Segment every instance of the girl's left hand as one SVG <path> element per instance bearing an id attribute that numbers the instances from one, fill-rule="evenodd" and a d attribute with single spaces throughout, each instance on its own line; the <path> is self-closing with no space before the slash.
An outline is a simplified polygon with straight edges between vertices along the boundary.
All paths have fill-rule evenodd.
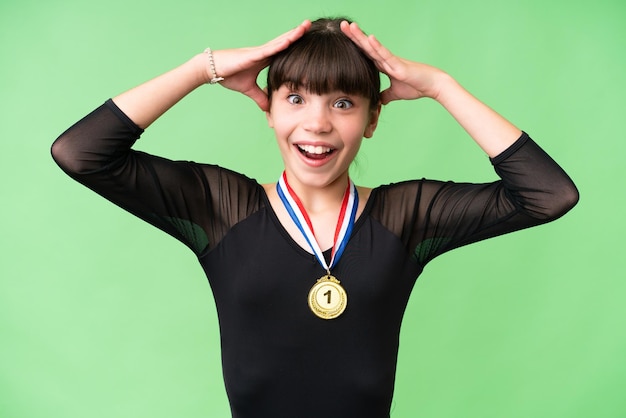
<path id="1" fill-rule="evenodd" d="M 440 83 L 447 74 L 441 70 L 426 64 L 411 61 L 395 56 L 372 35 L 366 36 L 355 22 L 351 23 L 345 21 L 341 23 L 341 30 L 373 60 L 379 71 L 387 75 L 390 80 L 390 87 L 381 93 L 381 101 L 383 105 L 395 100 L 410 100 L 425 97 L 436 99 L 439 93 Z"/>

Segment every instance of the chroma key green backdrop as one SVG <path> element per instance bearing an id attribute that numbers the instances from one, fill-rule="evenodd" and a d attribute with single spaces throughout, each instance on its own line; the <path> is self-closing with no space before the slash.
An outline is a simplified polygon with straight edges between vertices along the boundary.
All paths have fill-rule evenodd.
<path id="1" fill-rule="evenodd" d="M 179 243 L 76 184 L 58 169 L 48 154 L 51 143 L 66 128 L 108 98 L 173 67 L 209 46 L 215 49 L 261 44 L 306 19 L 329 15 L 349 15 L 398 55 L 444 68 L 480 98 L 532 135 L 571 175 L 580 189 L 581 201 L 571 213 L 556 222 L 455 250 L 432 262 L 416 285 L 404 320 L 392 418 L 475 418 L 616 418 L 626 416 L 626 277 L 624 273 L 625 135 L 626 7 L 622 1 L 467 0 L 313 1 L 242 0 L 234 2 L 118 0 L 94 2 L 74 0 L 3 0 L 0 4 L 0 318 L 0 418 L 228 417 L 229 409 L 221 374 L 218 326 L 211 291 L 192 253 Z M 249 99 L 215 85 L 197 90 L 148 129 L 136 147 L 165 157 L 216 163 L 243 172 L 263 182 L 275 181 L 282 168 L 273 137 L 263 115 Z M 358 183 L 368 186 L 421 177 L 477 182 L 496 178 L 485 156 L 442 108 L 432 101 L 394 102 L 384 109 L 376 136 L 366 141 L 352 174 Z"/>

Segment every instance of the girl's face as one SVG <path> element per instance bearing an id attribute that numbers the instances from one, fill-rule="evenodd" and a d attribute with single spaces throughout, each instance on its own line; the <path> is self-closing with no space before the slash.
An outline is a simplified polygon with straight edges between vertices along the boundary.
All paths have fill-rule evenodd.
<path id="1" fill-rule="evenodd" d="M 320 95 L 309 92 L 303 89 L 293 90 L 283 84 L 279 89 L 273 92 L 271 105 L 267 117 L 269 126 L 274 130 L 290 184 L 296 190 L 305 187 L 324 187 L 332 185 L 339 181 L 344 185 L 348 175 L 348 169 L 359 150 L 363 137 L 372 137 L 377 124 L 380 107 L 374 110 L 370 108 L 369 99 L 361 96 L 334 92 Z"/>

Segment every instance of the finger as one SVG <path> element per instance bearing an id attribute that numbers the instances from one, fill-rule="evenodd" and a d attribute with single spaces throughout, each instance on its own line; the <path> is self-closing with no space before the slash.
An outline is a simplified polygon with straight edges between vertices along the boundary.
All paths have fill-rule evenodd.
<path id="1" fill-rule="evenodd" d="M 310 20 L 304 20 L 301 24 L 287 32 L 284 33 L 266 43 L 260 47 L 265 58 L 273 55 L 288 47 L 291 44 L 301 37 L 307 32 L 311 25 Z"/>
<path id="2" fill-rule="evenodd" d="M 362 39 L 363 47 L 372 58 L 377 61 L 381 62 L 386 62 L 395 56 L 385 47 L 382 44 L 373 34 L 368 36 L 363 33 L 356 23 L 350 26 L 354 26 L 353 30 L 355 29 L 361 34 L 360 38 Z"/>
<path id="3" fill-rule="evenodd" d="M 354 22 L 351 24 L 344 20 L 340 23 L 340 27 L 343 33 L 350 39 L 358 46 L 363 49 L 367 49 L 367 37 Z"/>
<path id="4" fill-rule="evenodd" d="M 388 61 L 394 58 L 394 55 L 386 48 L 382 45 L 374 35 L 367 36 L 360 28 L 356 22 L 350 23 L 344 21 L 341 25 L 342 31 L 374 61 L 381 71 L 387 72 L 391 67 Z"/>
<path id="5" fill-rule="evenodd" d="M 310 29 L 311 25 L 311 24 L 310 20 L 304 20 L 302 23 L 295 28 L 290 31 L 286 33 L 286 36 L 290 42 L 292 42 L 298 39 L 303 35 Z"/>
<path id="6" fill-rule="evenodd" d="M 382 44 L 373 34 L 368 37 L 369 44 L 376 53 L 383 61 L 388 61 L 396 56 L 388 49 L 384 46 Z"/>
<path id="7" fill-rule="evenodd" d="M 375 52 L 370 43 L 369 37 L 362 31 L 356 22 L 353 22 L 349 24 L 345 23 L 342 27 L 343 32 L 355 43 L 362 49 L 369 54 Z"/>
<path id="8" fill-rule="evenodd" d="M 269 111 L 269 100 L 267 94 L 256 84 L 255 87 L 248 91 L 244 92 L 244 94 L 252 99 L 258 106 L 261 110 L 265 111 Z"/>
<path id="9" fill-rule="evenodd" d="M 269 64 L 271 58 L 279 52 L 285 49 L 294 42 L 305 34 L 312 24 L 309 20 L 305 20 L 301 24 L 289 31 L 258 47 L 249 49 L 252 51 L 250 59 L 256 62 L 259 66 L 259 72 Z M 268 106 L 264 101 L 263 102 L 263 106 Z"/>
<path id="10" fill-rule="evenodd" d="M 381 102 L 383 105 L 387 105 L 389 103 L 394 100 L 397 100 L 397 98 L 390 88 L 387 88 L 381 92 L 380 97 Z"/>

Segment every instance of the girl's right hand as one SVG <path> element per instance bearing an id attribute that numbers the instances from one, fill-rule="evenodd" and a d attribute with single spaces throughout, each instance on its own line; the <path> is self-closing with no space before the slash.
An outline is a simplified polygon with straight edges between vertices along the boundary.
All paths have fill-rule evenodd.
<path id="1" fill-rule="evenodd" d="M 264 111 L 269 111 L 269 100 L 267 94 L 257 83 L 258 75 L 269 63 L 272 56 L 286 48 L 300 37 L 309 29 L 311 24 L 310 20 L 306 20 L 293 29 L 260 46 L 243 48 L 213 51 L 215 70 L 217 75 L 225 79 L 219 83 L 224 87 L 244 94 L 249 97 Z M 208 81 L 214 76 L 207 61 L 206 69 Z"/>

